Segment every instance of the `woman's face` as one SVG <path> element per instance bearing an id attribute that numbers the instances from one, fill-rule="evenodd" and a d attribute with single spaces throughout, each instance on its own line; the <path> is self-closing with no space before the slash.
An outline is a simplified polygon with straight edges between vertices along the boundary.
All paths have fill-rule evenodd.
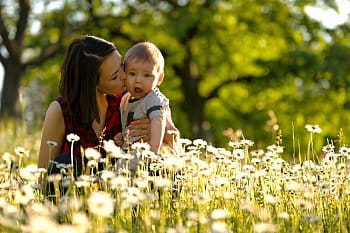
<path id="1" fill-rule="evenodd" d="M 119 51 L 114 51 L 114 52 L 107 56 L 100 66 L 100 76 L 99 81 L 97 85 L 97 91 L 103 94 L 109 94 L 111 95 L 119 93 L 123 91 L 125 87 L 125 74 L 121 65 L 121 55 L 117 52 Z"/>

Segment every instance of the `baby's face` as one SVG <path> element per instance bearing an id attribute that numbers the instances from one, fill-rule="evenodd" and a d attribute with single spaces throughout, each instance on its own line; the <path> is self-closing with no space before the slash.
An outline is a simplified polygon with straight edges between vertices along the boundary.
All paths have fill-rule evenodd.
<path id="1" fill-rule="evenodd" d="M 137 99 L 143 98 L 145 96 L 153 89 L 157 86 L 160 80 L 161 74 L 157 70 L 156 66 L 146 61 L 145 62 L 141 61 L 136 61 L 136 59 L 132 59 L 125 63 L 125 69 L 126 77 L 125 84 L 128 91 L 130 92 L 131 96 Z"/>

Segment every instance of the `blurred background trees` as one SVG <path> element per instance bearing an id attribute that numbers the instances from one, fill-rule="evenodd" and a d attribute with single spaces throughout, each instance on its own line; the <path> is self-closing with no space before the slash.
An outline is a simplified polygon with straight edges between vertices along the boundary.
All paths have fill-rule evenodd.
<path id="1" fill-rule="evenodd" d="M 145 1 L 131 0 L 85 0 L 81 1 L 47 0 L 1 0 L 0 5 L 0 60 L 4 68 L 4 77 L 1 102 L 1 117 L 12 116 L 21 116 L 29 123 L 40 126 L 47 106 L 58 94 L 58 82 L 60 74 L 60 67 L 67 44 L 78 34 L 92 34 L 114 42 L 123 55 L 133 43 L 147 40 L 156 44 L 162 51 L 166 60 L 166 77 L 161 89 L 170 98 L 175 122 L 184 137 L 205 139 L 217 146 L 224 146 L 230 138 L 239 137 L 242 129 L 244 137 L 255 141 L 257 147 L 273 144 L 277 134 L 282 133 L 285 147 L 290 151 L 307 143 L 305 124 L 319 124 L 323 131 L 316 141 L 316 146 L 322 146 L 327 138 L 337 140 L 337 135 L 342 127 L 345 136 L 349 134 L 350 116 L 350 94 L 346 92 L 350 84 L 350 23 L 344 22 L 334 25 L 324 24 L 333 19 L 322 21 L 315 20 L 316 15 L 308 13 L 316 6 L 333 13 L 350 12 L 345 0 L 330 1 L 266 0 L 152 0 Z M 18 102 L 18 93 L 22 93 L 22 101 Z"/>

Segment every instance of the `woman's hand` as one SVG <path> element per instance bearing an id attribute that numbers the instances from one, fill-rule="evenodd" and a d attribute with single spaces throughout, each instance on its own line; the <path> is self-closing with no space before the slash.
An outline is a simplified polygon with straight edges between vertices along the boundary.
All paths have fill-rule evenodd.
<path id="1" fill-rule="evenodd" d="M 130 132 L 128 136 L 131 137 L 141 136 L 143 141 L 147 143 L 150 139 L 150 130 L 151 120 L 147 118 L 142 118 L 144 119 L 140 119 L 132 121 L 128 127 L 129 131 Z"/>
<path id="2" fill-rule="evenodd" d="M 116 145 L 120 147 L 122 146 L 123 142 L 123 138 L 122 133 L 117 133 L 114 138 L 114 141 L 115 145 Z"/>

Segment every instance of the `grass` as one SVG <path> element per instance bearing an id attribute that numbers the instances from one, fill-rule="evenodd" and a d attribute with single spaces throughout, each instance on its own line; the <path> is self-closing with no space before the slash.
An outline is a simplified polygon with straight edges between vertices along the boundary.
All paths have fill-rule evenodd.
<path id="1" fill-rule="evenodd" d="M 61 170 L 64 174 L 46 176 L 46 171 L 29 164 L 34 160 L 38 146 L 35 137 L 25 139 L 9 130 L 1 131 L 2 142 L 14 138 L 4 146 L 10 149 L 0 160 L 0 232 L 7 232 L 179 232 L 211 232 L 215 233 L 232 232 L 350 232 L 350 184 L 349 173 L 350 149 L 342 144 L 337 149 L 332 145 L 324 145 L 323 156 L 316 159 L 311 140 L 305 153 L 300 152 L 300 161 L 289 162 L 282 159 L 285 155 L 282 145 L 277 144 L 258 150 L 251 150 L 252 141 L 246 140 L 231 142 L 229 149 L 212 147 L 200 139 L 192 141 L 185 139 L 181 140 L 181 152 L 177 157 L 164 150 L 159 157 L 149 152 L 147 144 L 135 143 L 127 154 L 110 143 L 106 143 L 107 158 L 99 161 L 105 164 L 105 169 L 99 172 L 92 161 L 86 168 L 85 175 L 76 178 L 70 176 L 71 166 L 63 166 Z M 43 185 L 38 184 L 37 179 L 42 176 L 57 187 L 64 185 L 67 190 L 64 194 L 59 188 L 51 200 L 44 194 Z M 135 158 L 141 159 L 135 171 L 127 169 Z M 127 163 L 110 164 L 111 157 Z M 145 158 L 153 158 L 152 164 L 144 164 Z M 16 150 L 16 146 L 22 146 L 30 152 Z M 310 131 L 310 140 L 318 135 Z M 99 160 L 95 153 L 91 158 Z"/>
<path id="2" fill-rule="evenodd" d="M 0 155 L 6 152 L 14 153 L 16 147 L 23 147 L 30 152 L 31 157 L 28 157 L 30 163 L 36 163 L 37 157 L 39 152 L 41 133 L 39 130 L 31 129 L 27 129 L 26 124 L 16 121 L 8 120 L 5 122 L 0 122 Z"/>

